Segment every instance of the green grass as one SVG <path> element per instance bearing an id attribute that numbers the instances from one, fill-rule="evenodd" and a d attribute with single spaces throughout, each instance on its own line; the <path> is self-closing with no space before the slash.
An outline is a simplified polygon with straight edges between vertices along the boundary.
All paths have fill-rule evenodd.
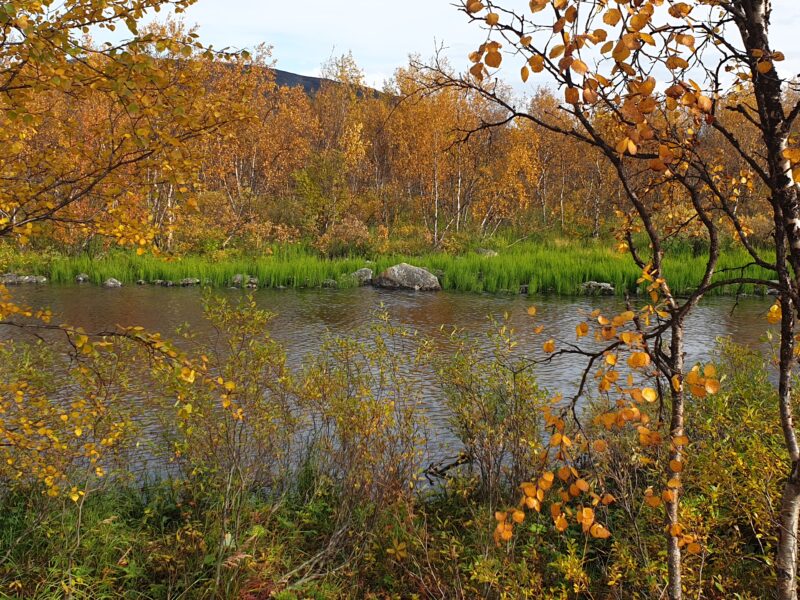
<path id="1" fill-rule="evenodd" d="M 377 273 L 399 262 L 406 262 L 429 269 L 439 275 L 445 289 L 466 292 L 517 293 L 523 285 L 529 286 L 529 294 L 571 295 L 578 293 L 583 282 L 592 281 L 611 282 L 619 294 L 635 290 L 640 272 L 628 255 L 613 251 L 608 242 L 577 240 L 550 242 L 528 242 L 498 249 L 499 256 L 488 257 L 472 252 L 459 255 L 432 253 L 419 256 L 374 256 L 372 265 L 363 257 L 328 259 L 301 245 L 275 247 L 273 255 L 220 258 L 193 256 L 166 259 L 147 255 L 141 257 L 125 252 L 115 252 L 99 257 L 42 257 L 40 261 L 28 254 L 6 258 L 5 270 L 48 275 L 54 283 L 72 283 L 77 273 L 87 273 L 97 285 L 111 276 L 129 285 L 139 280 L 153 281 L 157 279 L 177 281 L 191 276 L 215 287 L 227 286 L 235 274 L 241 273 L 258 278 L 262 287 L 312 288 L 321 286 L 325 280 L 334 279 L 343 287 L 355 285 L 347 275 L 367 265 Z M 665 263 L 666 276 L 675 293 L 687 293 L 701 279 L 705 264 L 704 256 L 695 256 L 688 244 L 672 248 Z M 749 264 L 748 255 L 740 248 L 726 250 L 720 261 L 718 269 L 730 269 Z M 723 275 L 773 279 L 774 275 L 763 269 L 751 266 L 743 271 Z M 750 285 L 739 288 L 714 290 L 716 294 L 764 292 Z"/>

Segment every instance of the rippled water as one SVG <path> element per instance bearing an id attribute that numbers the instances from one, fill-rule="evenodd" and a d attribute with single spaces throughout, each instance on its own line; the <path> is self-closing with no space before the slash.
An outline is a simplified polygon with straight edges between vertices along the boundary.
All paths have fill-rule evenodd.
<path id="1" fill-rule="evenodd" d="M 532 334 L 533 322 L 526 314 L 527 307 L 534 303 L 538 309 L 536 322 L 546 325 L 546 336 L 574 342 L 576 321 L 598 307 L 609 313 L 621 310 L 622 300 L 618 298 L 576 298 L 500 296 L 472 294 L 398 292 L 363 288 L 343 290 L 258 290 L 255 295 L 258 305 L 277 314 L 271 328 L 273 337 L 284 344 L 290 364 L 297 365 L 309 354 L 318 351 L 326 334 L 351 335 L 368 322 L 383 307 L 397 323 L 417 330 L 421 335 L 441 338 L 440 326 L 463 328 L 479 344 L 487 342 L 478 335 L 488 329 L 490 315 L 510 314 L 512 324 L 519 330 L 520 352 L 538 352 L 543 338 Z M 33 286 L 14 289 L 15 299 L 38 308 L 50 307 L 58 316 L 56 321 L 81 326 L 89 331 L 107 329 L 117 325 L 140 325 L 168 336 L 180 325 L 187 324 L 199 334 L 210 331 L 202 316 L 202 295 L 199 289 L 145 287 L 127 287 L 120 289 L 106 289 L 88 286 Z M 710 298 L 694 311 L 687 323 L 687 358 L 691 361 L 704 359 L 713 352 L 717 337 L 728 336 L 741 343 L 757 346 L 767 327 L 764 317 L 771 301 L 761 298 Z M 574 389 L 584 364 L 574 358 L 564 358 L 538 367 L 537 374 L 540 385 L 552 393 L 561 392 L 566 396 Z M 441 403 L 441 395 L 426 372 L 408 373 L 427 389 L 425 396 L 432 424 L 442 436 L 447 416 Z M 218 292 L 234 298 L 243 294 L 236 289 Z M 442 343 L 440 352 L 447 352 L 447 345 Z"/>

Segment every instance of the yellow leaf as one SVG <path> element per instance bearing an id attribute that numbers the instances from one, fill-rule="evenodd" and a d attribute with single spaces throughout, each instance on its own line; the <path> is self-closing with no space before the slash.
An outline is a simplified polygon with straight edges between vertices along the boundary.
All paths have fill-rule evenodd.
<path id="1" fill-rule="evenodd" d="M 684 468 L 684 464 L 680 461 L 676 460 L 671 460 L 669 464 L 670 470 L 675 473 L 680 473 L 682 472 Z"/>
<path id="2" fill-rule="evenodd" d="M 565 91 L 565 99 L 567 103 L 572 104 L 576 104 L 580 103 L 580 90 L 575 87 L 568 87 Z"/>
<path id="3" fill-rule="evenodd" d="M 650 357 L 647 353 L 641 352 L 635 352 L 628 358 L 628 365 L 633 368 L 641 368 L 645 367 L 649 365 L 651 361 Z"/>
<path id="4" fill-rule="evenodd" d="M 555 350 L 555 342 L 552 338 L 543 344 L 543 350 L 547 353 L 553 353 Z"/>
<path id="5" fill-rule="evenodd" d="M 573 71 L 581 75 L 585 75 L 588 71 L 588 67 L 584 61 L 578 60 L 574 60 L 570 66 Z"/>
<path id="6" fill-rule="evenodd" d="M 541 73 L 544 69 L 544 57 L 538 54 L 531 57 L 528 61 L 528 63 L 534 73 Z"/>
<path id="7" fill-rule="evenodd" d="M 499 20 L 499 15 L 496 13 L 490 12 L 492 13 L 487 14 L 486 19 L 485 19 L 487 24 L 491 26 L 494 26 L 498 24 Z"/>
<path id="8" fill-rule="evenodd" d="M 654 402 L 658 399 L 658 395 L 656 390 L 652 388 L 644 388 L 642 391 L 642 395 L 645 400 L 650 403 Z"/>
<path id="9" fill-rule="evenodd" d="M 622 15 L 619 9 L 609 9 L 604 13 L 603 18 L 603 22 L 611 26 L 615 26 L 621 19 Z"/>
<path id="10" fill-rule="evenodd" d="M 605 539 L 610 538 L 611 534 L 608 530 L 598 523 L 596 523 L 591 526 L 590 533 L 592 537 L 600 539 Z"/>
<path id="11" fill-rule="evenodd" d="M 565 531 L 568 527 L 568 522 L 563 514 L 559 514 L 555 521 L 555 526 L 558 531 L 561 532 Z"/>
<path id="12" fill-rule="evenodd" d="M 486 54 L 485 61 L 486 65 L 491 68 L 499 68 L 502 62 L 502 55 L 497 51 L 491 51 Z"/>

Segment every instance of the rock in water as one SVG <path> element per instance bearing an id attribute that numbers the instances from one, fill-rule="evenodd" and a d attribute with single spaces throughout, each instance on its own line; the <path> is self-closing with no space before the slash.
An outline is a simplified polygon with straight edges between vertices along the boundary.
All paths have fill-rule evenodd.
<path id="1" fill-rule="evenodd" d="M 593 295 L 597 296 L 614 295 L 615 293 L 615 287 L 610 283 L 590 281 L 581 285 L 582 292 L 586 295 Z"/>
<path id="2" fill-rule="evenodd" d="M 372 284 L 374 274 L 373 270 L 369 268 L 363 268 L 358 270 L 351 274 L 351 277 L 356 281 L 359 286 L 364 286 Z"/>
<path id="3" fill-rule="evenodd" d="M 196 278 L 185 278 L 180 281 L 180 285 L 183 287 L 191 287 L 199 285 L 201 283 L 200 279 Z"/>
<path id="4" fill-rule="evenodd" d="M 388 289 L 409 289 L 423 291 L 437 291 L 441 290 L 441 286 L 437 277 L 425 269 L 402 263 L 391 267 L 379 275 L 372 283 L 377 287 Z"/>
<path id="5" fill-rule="evenodd" d="M 238 288 L 244 287 L 245 283 L 250 279 L 244 274 L 237 274 L 232 277 L 231 282 L 231 287 L 240 287 Z"/>
<path id="6" fill-rule="evenodd" d="M 103 287 L 108 288 L 120 288 L 122 287 L 122 283 L 118 280 L 114 278 L 109 278 L 103 282 Z"/>
<path id="7" fill-rule="evenodd" d="M 90 280 L 90 276 L 85 273 L 81 273 L 75 276 L 75 282 L 80 284 L 83 283 L 88 283 Z"/>

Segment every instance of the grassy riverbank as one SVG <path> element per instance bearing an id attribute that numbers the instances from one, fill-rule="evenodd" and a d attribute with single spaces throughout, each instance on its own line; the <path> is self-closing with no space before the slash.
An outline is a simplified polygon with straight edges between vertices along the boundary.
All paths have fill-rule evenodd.
<path id="1" fill-rule="evenodd" d="M 241 273 L 258 278 L 260 287 L 314 288 L 322 286 L 326 280 L 336 280 L 341 288 L 356 285 L 348 275 L 358 269 L 366 266 L 378 273 L 394 264 L 406 262 L 429 269 L 438 275 L 445 289 L 464 292 L 516 293 L 526 285 L 530 294 L 550 293 L 567 296 L 578 293 L 583 282 L 592 281 L 613 283 L 619 295 L 635 290 L 640 272 L 627 254 L 617 252 L 606 242 L 553 240 L 549 242 L 529 242 L 498 249 L 498 256 L 487 256 L 474 251 L 461 254 L 431 253 L 417 256 L 383 255 L 327 259 L 303 245 L 276 246 L 270 255 L 202 255 L 168 258 L 140 256 L 127 252 L 114 252 L 96 257 L 82 256 L 72 257 L 27 253 L 7 256 L 0 264 L 1 270 L 46 275 L 55 283 L 72 283 L 78 273 L 86 273 L 95 284 L 112 276 L 127 284 L 144 281 L 196 278 L 214 287 L 227 287 L 235 274 Z M 681 294 L 689 291 L 702 276 L 706 258 L 696 255 L 688 245 L 671 252 L 666 262 L 666 276 L 672 288 Z M 731 249 L 723 254 L 718 267 L 728 276 L 774 278 L 768 271 L 755 267 L 731 271 L 749 263 L 749 257 L 742 249 Z M 719 290 L 714 293 L 760 293 L 752 285 Z"/>

